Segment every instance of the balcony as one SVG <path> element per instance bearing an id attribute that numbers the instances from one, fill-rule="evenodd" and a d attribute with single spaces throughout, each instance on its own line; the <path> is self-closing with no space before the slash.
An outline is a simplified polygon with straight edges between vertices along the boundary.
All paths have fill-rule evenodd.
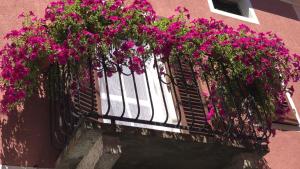
<path id="1" fill-rule="evenodd" d="M 230 95 L 231 101 L 235 107 L 228 108 L 239 112 L 238 115 L 226 117 L 222 115 L 217 111 L 216 116 L 214 121 L 207 119 L 207 113 L 206 92 L 211 92 L 212 84 L 205 78 L 205 74 L 201 79 L 196 74 L 196 66 L 190 62 L 179 57 L 167 59 L 156 56 L 149 60 L 143 60 L 144 72 L 139 74 L 130 69 L 128 65 L 117 64 L 110 56 L 105 56 L 97 53 L 94 60 L 89 59 L 85 73 L 83 78 L 69 73 L 72 68 L 68 64 L 63 66 L 51 65 L 49 72 L 49 89 L 50 103 L 52 139 L 54 145 L 58 147 L 64 147 L 67 143 L 70 136 L 82 122 L 89 122 L 95 125 L 116 126 L 126 126 L 189 135 L 199 135 L 213 138 L 222 142 L 237 144 L 256 149 L 260 149 L 267 146 L 267 140 L 272 134 L 265 129 L 268 125 L 265 119 L 269 115 L 265 112 L 260 112 L 262 116 L 256 117 L 252 111 L 261 111 L 250 96 L 245 97 L 245 100 L 237 100 L 235 96 L 237 92 L 230 91 L 224 94 Z M 225 82 L 229 85 L 236 84 L 240 82 L 230 79 Z M 213 107 L 217 110 L 217 102 Z M 109 53 L 113 56 L 113 50 Z M 225 75 L 228 72 L 224 70 Z"/>

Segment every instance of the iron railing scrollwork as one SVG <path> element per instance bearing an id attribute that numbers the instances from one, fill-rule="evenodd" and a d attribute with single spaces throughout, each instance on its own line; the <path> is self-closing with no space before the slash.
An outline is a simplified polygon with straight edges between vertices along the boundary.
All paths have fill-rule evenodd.
<path id="1" fill-rule="evenodd" d="M 157 56 L 148 56 L 153 60 L 144 59 L 142 64 L 146 67 L 142 75 L 137 74 L 133 70 L 129 69 L 129 65 L 120 64 L 113 60 L 113 51 L 108 55 L 103 55 L 98 52 L 94 57 L 89 59 L 86 64 L 86 70 L 82 72 L 74 73 L 70 64 L 64 65 L 51 65 L 49 69 L 49 89 L 50 105 L 51 127 L 52 138 L 54 145 L 61 146 L 65 145 L 70 135 L 78 126 L 82 120 L 89 119 L 93 119 L 101 123 L 110 123 L 140 127 L 159 129 L 164 129 L 168 127 L 169 131 L 180 132 L 192 134 L 196 133 L 206 135 L 215 136 L 222 140 L 226 139 L 228 140 L 246 142 L 256 145 L 266 144 L 267 140 L 270 135 L 264 128 L 267 124 L 265 116 L 268 116 L 265 109 L 258 106 L 252 96 L 247 93 L 242 93 L 242 87 L 238 79 L 231 79 L 226 77 L 227 69 L 215 71 L 223 71 L 225 77 L 224 86 L 233 84 L 237 86 L 243 96 L 243 100 L 239 100 L 235 97 L 237 92 L 232 90 L 229 85 L 226 91 L 220 91 L 225 97 L 221 101 L 225 108 L 229 113 L 233 110 L 238 113 L 232 116 L 221 116 L 217 110 L 215 123 L 210 124 L 206 121 L 205 102 L 201 94 L 198 76 L 195 71 L 195 66 L 190 62 L 179 57 L 168 59 Z M 205 83 L 209 93 L 211 90 L 211 82 L 203 75 L 202 82 Z M 217 105 L 213 104 L 214 108 L 218 110 Z M 172 113 L 172 107 L 176 110 Z M 160 103 L 156 102 L 159 98 Z M 142 85 L 144 88 L 140 89 Z"/>

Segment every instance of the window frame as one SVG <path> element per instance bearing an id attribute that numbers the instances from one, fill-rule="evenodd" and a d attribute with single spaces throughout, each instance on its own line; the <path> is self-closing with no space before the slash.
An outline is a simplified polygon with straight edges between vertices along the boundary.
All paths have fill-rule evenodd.
<path id="1" fill-rule="evenodd" d="M 239 6 L 242 14 L 244 14 L 244 10 L 241 7 L 241 3 L 243 3 L 244 8 L 248 8 L 248 18 L 247 16 L 243 16 L 239 15 L 224 11 L 220 10 L 215 8 L 212 0 L 208 0 L 208 4 L 211 12 L 225 16 L 227 16 L 236 19 L 252 23 L 256 24 L 260 24 L 256 15 L 255 12 L 254 8 L 253 8 L 251 3 L 250 0 L 236 0 L 238 1 L 242 1 L 244 2 L 239 2 Z"/>
<path id="2" fill-rule="evenodd" d="M 291 109 L 291 114 L 292 112 L 294 116 L 295 114 L 296 120 L 297 118 L 298 125 L 285 124 L 286 123 L 274 122 L 273 123 L 272 122 L 273 128 L 286 131 L 300 131 L 300 117 L 294 102 L 290 93 L 288 92 L 286 92 L 286 95 L 288 103 Z"/>

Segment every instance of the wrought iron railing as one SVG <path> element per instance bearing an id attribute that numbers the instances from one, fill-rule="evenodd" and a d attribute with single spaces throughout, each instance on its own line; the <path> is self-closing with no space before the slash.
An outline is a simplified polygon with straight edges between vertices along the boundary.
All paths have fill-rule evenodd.
<path id="1" fill-rule="evenodd" d="M 241 105 L 236 105 L 242 101 L 236 101 L 233 93 L 225 93 L 232 95 L 232 102 L 236 103 L 234 109 L 241 111 L 235 118 L 227 117 L 217 114 L 217 123 L 208 123 L 206 117 L 207 110 L 201 89 L 200 80 L 195 72 L 195 66 L 188 61 L 178 57 L 174 57 L 170 59 L 161 58 L 160 56 L 153 56 L 148 59 L 143 60 L 144 73 L 138 75 L 126 65 L 117 63 L 109 56 L 104 56 L 97 52 L 97 56 L 89 60 L 85 72 L 71 73 L 72 68 L 71 64 L 63 65 L 51 65 L 49 72 L 49 89 L 51 120 L 51 130 L 53 143 L 58 146 L 66 144 L 69 135 L 75 130 L 82 120 L 89 119 L 103 123 L 115 124 L 146 128 L 191 134 L 200 134 L 212 136 L 216 136 L 216 138 L 250 143 L 253 145 L 259 145 L 266 144 L 270 134 L 262 129 L 265 124 L 263 117 L 259 117 L 262 123 L 257 123 L 253 111 L 257 110 L 253 101 L 250 96 Z M 210 82 L 202 79 L 202 83 L 206 84 L 206 88 L 210 91 Z M 85 75 L 79 78 L 79 74 Z M 213 105 L 216 109 L 218 105 Z M 240 83 L 236 81 L 232 83 Z"/>

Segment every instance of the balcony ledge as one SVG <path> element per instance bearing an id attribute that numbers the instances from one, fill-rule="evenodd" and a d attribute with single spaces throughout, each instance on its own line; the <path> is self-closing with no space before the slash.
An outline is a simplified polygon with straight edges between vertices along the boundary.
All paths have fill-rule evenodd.
<path id="1" fill-rule="evenodd" d="M 176 169 L 188 168 L 192 169 L 201 167 L 206 168 L 224 168 L 225 165 L 229 169 L 238 165 L 243 168 L 245 164 L 254 166 L 262 161 L 265 152 L 264 153 L 248 148 L 237 143 L 222 142 L 213 136 L 207 136 L 200 134 L 177 133 L 140 128 L 107 124 L 99 123 L 98 127 L 94 125 L 90 125 L 94 127 L 87 127 L 84 124 L 84 129 L 79 129 L 80 133 L 86 133 L 90 132 L 94 133 L 98 132 L 101 134 L 95 134 L 95 138 L 91 139 L 89 136 L 86 140 L 83 136 L 79 142 L 75 140 L 81 137 L 75 134 L 73 138 L 59 159 L 67 159 L 73 163 L 71 166 L 77 166 L 76 169 L 81 169 L 80 166 L 86 166 L 92 164 L 89 168 L 102 169 L 122 169 L 141 168 L 146 169 L 150 168 L 163 169 L 169 168 Z M 82 157 L 76 157 L 76 162 L 67 157 L 63 157 L 69 154 L 65 152 L 67 150 L 71 155 L 75 153 L 71 149 L 78 149 L 76 143 L 81 143 L 87 141 L 92 150 L 86 150 L 86 154 L 82 155 Z M 91 156 L 91 153 L 101 155 L 97 161 L 91 161 L 86 158 L 87 156 Z M 91 140 L 99 140 L 99 139 L 103 141 L 98 141 L 90 145 Z M 84 151 L 80 150 L 80 154 Z M 98 145 L 99 142 L 103 145 Z M 64 162 L 62 160 L 58 163 Z M 93 147 L 99 147 L 96 149 Z M 62 164 L 57 164 L 61 166 Z"/>

